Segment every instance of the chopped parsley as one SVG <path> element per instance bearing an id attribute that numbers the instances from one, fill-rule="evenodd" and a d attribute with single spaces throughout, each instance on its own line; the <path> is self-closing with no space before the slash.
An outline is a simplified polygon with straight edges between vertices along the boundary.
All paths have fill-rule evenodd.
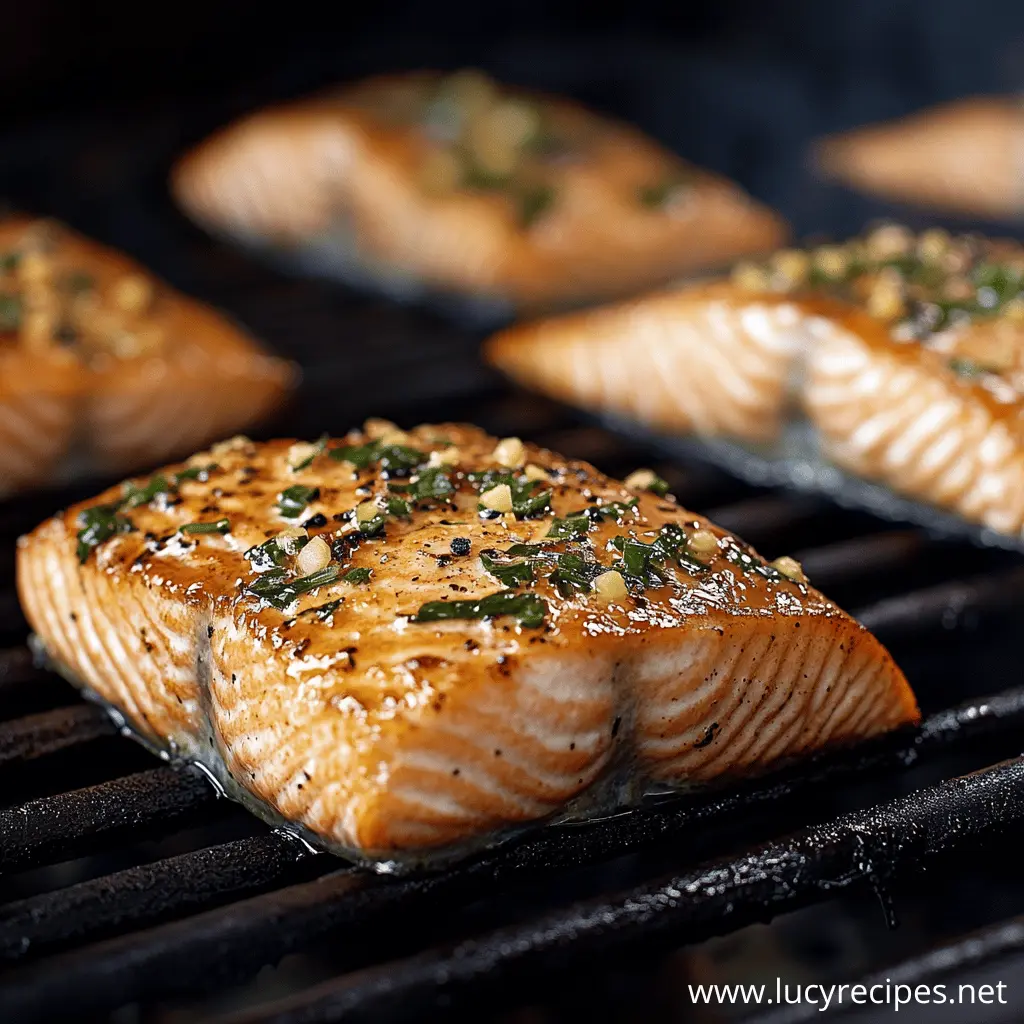
<path id="1" fill-rule="evenodd" d="M 284 565 L 288 553 L 283 550 L 276 538 L 272 538 L 262 543 L 252 547 L 245 552 L 245 556 L 255 571 L 260 572 L 265 572 Z"/>
<path id="2" fill-rule="evenodd" d="M 531 582 L 535 579 L 533 567 L 529 561 L 501 561 L 501 553 L 493 550 L 480 552 L 480 560 L 483 568 L 505 586 L 511 588 L 519 584 Z"/>
<path id="3" fill-rule="evenodd" d="M 949 360 L 948 364 L 950 369 L 952 370 L 960 377 L 968 380 L 977 378 L 986 373 L 994 373 L 998 372 L 995 368 L 987 366 L 972 359 L 960 357 L 954 357 Z"/>
<path id="4" fill-rule="evenodd" d="M 634 511 L 638 500 L 634 498 L 626 502 L 610 502 L 600 506 L 596 505 L 562 518 L 555 518 L 546 536 L 553 540 L 568 540 L 577 539 L 586 535 L 592 526 L 604 520 L 618 520 L 628 513 Z"/>
<path id="5" fill-rule="evenodd" d="M 230 521 L 225 517 L 213 522 L 197 522 L 182 525 L 179 529 L 182 534 L 209 534 L 216 533 L 225 534 L 230 532 Z"/>
<path id="6" fill-rule="evenodd" d="M 650 543 L 645 543 L 634 538 L 620 535 L 612 539 L 612 545 L 622 553 L 622 572 L 627 578 L 646 586 L 665 584 L 668 579 L 664 571 L 665 564 L 673 564 L 699 570 L 707 570 L 710 566 L 687 551 L 688 537 L 677 524 L 666 524 L 662 528 L 658 537 Z"/>
<path id="7" fill-rule="evenodd" d="M 363 567 L 357 567 L 350 570 L 340 577 L 342 581 L 352 584 L 361 584 L 368 583 L 371 577 L 372 572 L 369 568 Z"/>
<path id="8" fill-rule="evenodd" d="M 425 603 L 410 621 L 418 623 L 425 623 L 450 620 L 480 620 L 507 615 L 512 616 L 525 628 L 537 628 L 542 626 L 547 612 L 547 603 L 541 598 L 532 594 L 520 594 L 512 590 L 503 590 L 476 600 L 438 601 Z"/>
<path id="9" fill-rule="evenodd" d="M 360 446 L 345 446 L 330 450 L 329 454 L 332 459 L 349 462 L 358 469 L 363 469 L 377 463 L 383 471 L 391 475 L 404 475 L 426 462 L 428 457 L 421 451 L 399 444 L 385 444 L 379 440 Z"/>
<path id="10" fill-rule="evenodd" d="M 652 210 L 658 210 L 663 208 L 680 196 L 688 184 L 688 176 L 681 173 L 676 173 L 655 184 L 641 186 L 637 191 L 637 198 L 641 205 Z"/>
<path id="11" fill-rule="evenodd" d="M 284 518 L 296 519 L 304 512 L 308 505 L 319 497 L 320 491 L 318 487 L 310 487 L 303 485 L 293 485 L 280 492 L 277 507 Z"/>
<path id="12" fill-rule="evenodd" d="M 314 617 L 323 622 L 329 619 L 333 614 L 344 602 L 344 598 L 339 598 L 314 607 L 303 610 L 299 615 L 309 615 Z"/>
<path id="13" fill-rule="evenodd" d="M 18 330 L 21 320 L 21 301 L 17 296 L 9 295 L 0 295 L 0 331 L 11 332 Z"/>
<path id="14" fill-rule="evenodd" d="M 322 586 L 337 582 L 341 570 L 335 565 L 329 565 L 313 573 L 302 577 L 290 577 L 287 571 L 281 567 L 268 570 L 255 581 L 246 587 L 247 591 L 279 610 L 286 608 L 301 595 Z"/>
<path id="15" fill-rule="evenodd" d="M 432 467 L 419 471 L 410 483 L 403 485 L 392 485 L 391 489 L 401 494 L 410 502 L 427 501 L 431 500 L 442 499 L 455 492 L 455 487 L 448 476 L 441 467 Z"/>
<path id="16" fill-rule="evenodd" d="M 518 212 L 520 223 L 524 228 L 528 228 L 536 222 L 554 205 L 557 195 L 556 191 L 553 187 L 545 185 L 539 185 L 534 187 L 524 188 L 517 197 Z"/>
<path id="17" fill-rule="evenodd" d="M 86 562 L 90 553 L 99 545 L 115 535 L 132 531 L 134 527 L 130 519 L 118 514 L 123 504 L 113 503 L 85 509 L 79 513 L 78 523 L 81 528 L 77 534 L 77 556 L 82 565 Z"/>

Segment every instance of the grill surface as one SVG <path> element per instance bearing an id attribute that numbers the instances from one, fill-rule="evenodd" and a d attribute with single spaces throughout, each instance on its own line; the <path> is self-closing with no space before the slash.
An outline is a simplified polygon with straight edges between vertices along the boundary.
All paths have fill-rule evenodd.
<path id="1" fill-rule="evenodd" d="M 975 912 L 951 914 L 952 943 L 944 949 L 900 948 L 887 975 L 923 981 L 1022 950 L 1024 893 L 1002 878 L 1019 874 L 1011 854 L 1024 826 L 1024 688 L 1015 687 L 1019 657 L 1012 614 L 1024 596 L 1024 559 L 944 541 L 802 497 L 750 489 L 710 469 L 666 463 L 634 439 L 619 438 L 551 404 L 508 391 L 476 361 L 478 332 L 426 311 L 385 305 L 327 285 L 286 279 L 206 240 L 169 210 L 161 182 L 172 155 L 219 114 L 208 111 L 191 123 L 169 115 L 67 124 L 6 139 L 0 150 L 0 174 L 11 197 L 132 252 L 180 286 L 213 300 L 307 367 L 304 391 L 274 432 L 304 436 L 343 431 L 371 413 L 401 422 L 466 418 L 499 435 L 517 434 L 622 475 L 639 465 L 653 465 L 683 501 L 748 539 L 769 556 L 794 553 L 817 584 L 881 636 L 907 672 L 927 714 L 921 729 L 803 764 L 742 787 L 682 799 L 585 826 L 551 828 L 436 876 L 396 880 L 362 874 L 272 831 L 217 797 L 202 775 L 160 763 L 120 736 L 107 719 L 56 678 L 33 667 L 12 583 L 14 538 L 58 507 L 100 489 L 104 480 L 0 505 L 0 932 L 0 1020 L 320 1021 L 467 1014 L 549 997 L 584 999 L 561 1017 L 578 1020 L 589 991 L 594 1015 L 613 1014 L 595 964 L 626 973 L 630 991 L 652 984 L 651 955 L 853 892 L 882 903 L 876 926 L 914 904 L 973 900 Z M 820 190 L 805 201 L 819 213 L 826 209 Z M 136 1006 L 137 1016 L 110 1015 L 121 1006 Z M 259 971 L 284 959 L 269 981 Z"/>

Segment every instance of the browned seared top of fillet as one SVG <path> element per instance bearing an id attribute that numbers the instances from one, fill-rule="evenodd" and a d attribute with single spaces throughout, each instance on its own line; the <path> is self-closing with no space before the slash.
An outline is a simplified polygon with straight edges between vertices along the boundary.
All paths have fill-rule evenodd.
<path id="1" fill-rule="evenodd" d="M 133 481 L 68 510 L 63 520 L 77 535 L 78 557 L 106 574 L 229 617 L 281 653 L 348 669 L 346 692 L 365 713 L 394 713 L 395 701 L 433 700 L 457 675 L 445 670 L 446 659 L 473 653 L 498 670 L 532 648 L 565 649 L 632 638 L 643 644 L 670 630 L 714 627 L 732 615 L 762 618 L 768 631 L 774 618 L 834 617 L 857 627 L 806 581 L 798 564 L 786 557 L 769 564 L 742 541 L 676 504 L 654 473 L 640 470 L 621 484 L 591 467 L 507 437 L 501 441 L 463 425 L 422 426 L 407 434 L 382 421 L 371 421 L 363 432 L 313 443 L 282 440 L 259 445 L 238 437 L 147 479 Z"/>

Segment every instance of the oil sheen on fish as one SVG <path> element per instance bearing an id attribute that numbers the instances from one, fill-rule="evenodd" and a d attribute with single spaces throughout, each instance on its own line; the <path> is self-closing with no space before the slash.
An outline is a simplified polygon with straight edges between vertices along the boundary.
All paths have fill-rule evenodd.
<path id="1" fill-rule="evenodd" d="M 255 444 L 240 437 L 153 476 L 108 491 L 45 522 L 18 543 L 18 584 L 23 607 L 44 648 L 71 680 L 120 710 L 144 739 L 206 765 L 230 793 L 273 822 L 284 822 L 331 850 L 380 866 L 419 865 L 449 858 L 552 816 L 610 810 L 635 802 L 645 792 L 754 773 L 827 746 L 853 742 L 918 720 L 914 696 L 888 653 L 874 637 L 810 586 L 791 558 L 769 564 L 743 542 L 675 503 L 652 473 L 633 474 L 628 487 L 579 462 L 461 425 L 422 426 L 409 433 L 377 420 L 343 439 Z"/>
<path id="2" fill-rule="evenodd" d="M 907 496 L 956 513 L 970 521 L 1014 537 L 1024 532 L 1024 250 L 1014 244 L 932 230 L 916 235 L 894 224 L 844 244 L 778 252 L 769 261 L 738 265 L 730 279 L 693 286 L 602 309 L 511 328 L 489 340 L 486 354 L 493 363 L 526 385 L 587 408 L 622 415 L 666 431 L 737 440 L 771 455 L 789 424 L 805 416 L 818 449 L 811 454 Z"/>

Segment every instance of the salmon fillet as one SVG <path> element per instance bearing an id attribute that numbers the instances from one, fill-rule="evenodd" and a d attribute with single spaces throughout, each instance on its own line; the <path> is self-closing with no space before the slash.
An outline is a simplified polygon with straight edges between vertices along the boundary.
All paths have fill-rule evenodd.
<path id="1" fill-rule="evenodd" d="M 862 127 L 819 140 L 814 149 L 816 165 L 823 174 L 859 190 L 885 199 L 965 215 L 997 219 L 1018 218 L 1024 211 L 1024 109 L 1019 100 L 1008 97 L 975 97 L 937 106 L 890 122 Z"/>
<path id="2" fill-rule="evenodd" d="M 479 74 L 421 72 L 372 78 L 326 96 L 261 111 L 225 128 L 183 158 L 172 174 L 172 190 L 186 212 L 214 232 L 285 253 L 320 255 L 352 270 L 353 263 L 396 288 L 425 288 L 502 300 L 523 308 L 539 308 L 628 293 L 697 269 L 726 264 L 740 255 L 772 250 L 788 233 L 780 219 L 725 179 L 686 164 L 635 129 L 591 113 L 564 99 L 502 88 Z"/>
<path id="3" fill-rule="evenodd" d="M 652 788 L 676 788 L 759 771 L 830 745 L 850 743 L 918 719 L 915 700 L 901 672 L 877 640 L 808 584 L 791 558 L 768 565 L 744 543 L 676 504 L 649 472 L 631 477 L 632 490 L 583 463 L 460 425 L 421 426 L 408 435 L 376 421 L 341 440 L 255 444 L 238 437 L 150 479 L 114 488 L 47 521 L 18 543 L 18 587 L 25 613 L 47 653 L 73 682 L 115 707 L 148 742 L 204 764 L 228 792 L 271 821 L 286 824 L 333 851 L 390 868 L 457 855 L 541 819 L 627 805 Z"/>
<path id="4" fill-rule="evenodd" d="M 586 408 L 619 414 L 664 430 L 733 439 L 774 451 L 787 425 L 802 414 L 814 428 L 821 455 L 845 469 L 1002 533 L 1019 534 L 1024 528 L 1024 252 L 1015 244 L 929 230 L 917 236 L 893 224 L 844 245 L 782 251 L 764 263 L 738 265 L 730 280 L 697 285 L 603 309 L 513 327 L 492 337 L 485 348 L 488 360 L 523 384 Z"/>
<path id="5" fill-rule="evenodd" d="M 0 494 L 51 481 L 73 455 L 94 471 L 120 473 L 182 455 L 260 420 L 275 409 L 298 376 L 294 366 L 265 354 L 252 339 L 210 308 L 172 291 L 124 256 L 49 222 L 10 218 L 0 222 Z"/>

